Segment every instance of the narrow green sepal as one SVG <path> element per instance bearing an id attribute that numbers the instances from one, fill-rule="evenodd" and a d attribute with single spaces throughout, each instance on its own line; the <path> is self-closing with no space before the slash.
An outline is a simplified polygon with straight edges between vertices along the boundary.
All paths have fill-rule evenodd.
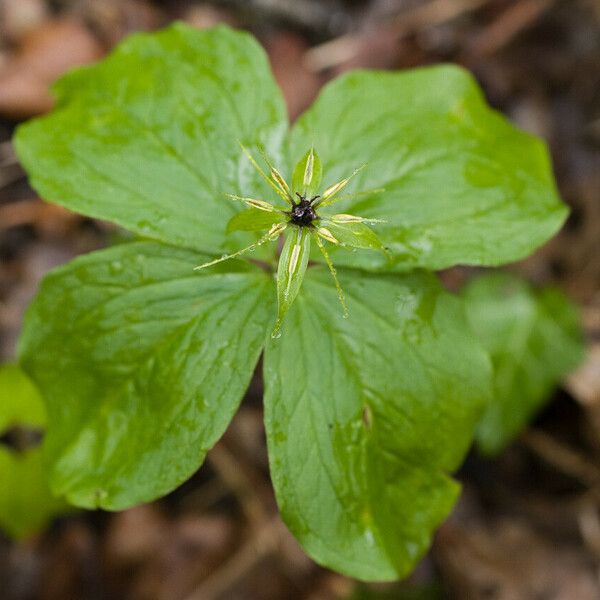
<path id="1" fill-rule="evenodd" d="M 281 326 L 285 315 L 293 303 L 301 287 L 308 263 L 311 243 L 310 229 L 306 227 L 291 227 L 287 230 L 285 243 L 279 261 L 277 275 L 278 317 L 271 337 L 279 337 Z"/>
<path id="2" fill-rule="evenodd" d="M 231 254 L 225 254 L 218 258 L 194 267 L 194 270 L 201 270 L 242 255 L 252 251 L 266 243 L 277 239 L 285 230 L 287 226 L 287 222 L 275 224 L 259 239 L 254 243 Z"/>
<path id="3" fill-rule="evenodd" d="M 269 176 L 271 180 L 280 190 L 282 197 L 286 198 L 290 202 L 294 204 L 292 195 L 288 185 L 284 178 L 274 165 L 263 147 L 259 147 L 259 151 L 263 159 L 269 167 Z"/>
<path id="4" fill-rule="evenodd" d="M 285 222 L 285 215 L 278 211 L 269 212 L 256 208 L 249 208 L 238 213 L 231 218 L 227 225 L 227 233 L 238 231 L 261 231 L 271 228 L 274 224 Z"/>
<path id="5" fill-rule="evenodd" d="M 319 199 L 315 202 L 314 206 L 326 206 L 337 202 L 341 198 L 339 194 L 357 174 L 363 170 L 368 165 L 364 164 L 353 171 L 353 173 L 348 177 L 343 179 L 327 188 L 322 194 Z"/>
<path id="6" fill-rule="evenodd" d="M 322 179 L 322 164 L 320 159 L 314 148 L 311 148 L 295 166 L 292 179 L 292 184 L 293 192 L 297 192 L 304 196 L 316 194 L 321 183 Z"/>

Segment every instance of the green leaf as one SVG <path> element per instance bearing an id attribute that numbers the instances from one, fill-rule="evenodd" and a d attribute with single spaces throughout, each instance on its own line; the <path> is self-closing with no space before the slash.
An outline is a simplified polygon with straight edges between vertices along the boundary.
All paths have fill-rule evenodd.
<path id="1" fill-rule="evenodd" d="M 469 332 L 460 301 L 444 291 L 432 275 L 392 276 L 340 272 L 340 279 L 346 293 L 350 315 L 346 320 L 339 313 L 335 290 L 325 269 L 315 267 L 307 272 L 303 288 L 287 317 L 281 338 L 267 343 L 264 366 L 265 394 L 265 417 L 272 477 L 282 517 L 302 545 L 317 562 L 361 580 L 390 580 L 407 574 L 427 549 L 433 529 L 449 514 L 459 492 L 459 485 L 448 475 L 460 464 L 490 393 L 490 366 L 486 355 Z"/>
<path id="2" fill-rule="evenodd" d="M 294 301 L 301 287 L 307 267 L 310 254 L 311 241 L 310 228 L 304 227 L 290 226 L 286 232 L 286 239 L 280 256 L 277 273 L 278 315 L 273 335 L 278 336 L 284 317 Z"/>
<path id="3" fill-rule="evenodd" d="M 273 310 L 273 285 L 271 277 L 261 269 L 240 261 L 231 261 L 197 272 L 191 270 L 207 257 L 153 242 L 134 242 L 84 256 L 49 274 L 28 312 L 20 342 L 21 361 L 44 393 L 50 422 L 45 447 L 53 490 L 77 506 L 120 509 L 164 495 L 190 476 L 201 463 L 208 449 L 218 440 L 239 405 L 260 354 Z"/>
<path id="4" fill-rule="evenodd" d="M 178 23 L 158 33 L 132 35 L 101 63 L 72 72 L 55 85 L 58 107 L 50 114 L 19 127 L 15 142 L 18 155 L 28 172 L 32 184 L 42 197 L 89 216 L 110 220 L 142 236 L 215 254 L 245 246 L 251 238 L 240 234 L 226 237 L 227 222 L 241 208 L 224 197 L 224 192 L 269 198 L 275 195 L 260 178 L 239 147 L 240 140 L 251 149 L 261 144 L 281 163 L 281 144 L 287 128 L 286 108 L 272 75 L 264 52 L 252 36 L 223 27 L 202 31 Z"/>
<path id="5" fill-rule="evenodd" d="M 352 253 L 335 249 L 335 263 L 373 270 L 439 269 L 458 264 L 495 265 L 523 258 L 551 237 L 565 221 L 567 210 L 558 197 L 546 148 L 540 140 L 515 128 L 502 116 L 489 108 L 472 76 L 458 66 L 442 65 L 398 73 L 378 72 L 355 72 L 342 76 L 326 86 L 315 103 L 298 121 L 292 133 L 290 155 L 299 153 L 313 142 L 320 150 L 327 185 L 348 176 L 352 169 L 368 162 L 346 187 L 348 193 L 384 187 L 384 192 L 342 200 L 336 206 L 336 211 L 386 220 L 376 231 L 394 258 L 395 265 L 391 266 L 384 256 L 373 253 Z"/>
<path id="6" fill-rule="evenodd" d="M 286 218 L 281 212 L 275 211 L 269 212 L 255 208 L 250 208 L 242 211 L 233 216 L 228 223 L 227 228 L 227 232 L 238 231 L 261 231 L 270 229 L 273 224 L 285 222 Z"/>
<path id="7" fill-rule="evenodd" d="M 295 166 L 292 178 L 292 188 L 293 192 L 297 192 L 304 196 L 312 196 L 318 193 L 322 178 L 323 173 L 321 160 L 312 146 Z"/>
<path id="8" fill-rule="evenodd" d="M 367 224 L 359 222 L 336 222 L 333 220 L 324 220 L 324 224 L 333 235 L 341 244 L 354 248 L 379 250 L 385 253 L 385 248 L 380 238 Z"/>
<path id="9" fill-rule="evenodd" d="M 24 425 L 34 429 L 43 429 L 46 424 L 46 416 L 43 404 L 38 391 L 30 380 L 16 364 L 0 365 L 0 435 L 15 426 Z"/>
<path id="10" fill-rule="evenodd" d="M 0 528 L 11 537 L 18 539 L 25 538 L 44 528 L 52 518 L 67 510 L 64 501 L 54 496 L 50 491 L 47 483 L 45 465 L 42 459 L 42 454 L 39 448 L 34 448 L 21 452 L 15 452 L 5 447 L 0 445 Z"/>
<path id="11" fill-rule="evenodd" d="M 576 367 L 583 357 L 583 338 L 577 310 L 559 290 L 550 288 L 537 291 L 516 275 L 495 273 L 475 278 L 464 288 L 463 295 L 471 327 L 490 353 L 494 368 L 494 398 L 484 415 L 477 432 L 477 442 L 483 453 L 494 454 L 503 449 L 524 427 L 549 398 L 554 388 L 567 373 Z"/>
<path id="12" fill-rule="evenodd" d="M 30 448 L 22 452 L 18 452 L 0 444 L 0 528 L 10 536 L 18 539 L 27 537 L 44 527 L 51 518 L 65 510 L 65 502 L 54 497 L 48 488 L 45 469 L 39 447 Z M 38 430 L 46 424 L 46 416 L 42 401 L 35 387 L 17 365 L 5 365 L 0 367 L 0 434 L 15 426 Z"/>

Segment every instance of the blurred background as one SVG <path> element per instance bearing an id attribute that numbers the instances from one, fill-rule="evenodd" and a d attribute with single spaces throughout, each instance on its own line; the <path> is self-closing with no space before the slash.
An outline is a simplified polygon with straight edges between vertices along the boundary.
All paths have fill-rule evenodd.
<path id="1" fill-rule="evenodd" d="M 465 491 L 453 515 L 439 530 L 432 549 L 409 580 L 395 585 L 364 585 L 316 566 L 302 551 L 279 520 L 269 480 L 262 422 L 260 379 L 256 378 L 229 430 L 198 473 L 182 487 L 160 501 L 116 514 L 75 512 L 54 520 L 47 530 L 16 543 L 0 534 L 0 600 L 27 599 L 56 600 L 211 600 L 332 599 L 600 600 L 600 127 L 600 0 L 216 0 L 212 2 L 131 0 L 0 0 L 0 362 L 12 360 L 23 313 L 45 271 L 79 254 L 105 246 L 119 233 L 109 224 L 84 218 L 43 202 L 31 191 L 9 141 L 16 124 L 53 107 L 48 85 L 69 68 L 99 60 L 128 33 L 159 28 L 178 18 L 201 29 L 223 22 L 254 32 L 266 49 L 293 121 L 312 102 L 322 85 L 337 74 L 356 67 L 399 69 L 450 60 L 473 70 L 491 103 L 521 127 L 545 138 L 550 145 L 560 190 L 573 212 L 563 231 L 533 257 L 512 268 L 538 284 L 555 283 L 580 305 L 588 347 L 586 362 L 562 386 L 529 430 L 493 461 L 471 454 L 459 474 Z M 464 270 L 455 269 L 443 275 L 450 286 L 464 277 Z"/>

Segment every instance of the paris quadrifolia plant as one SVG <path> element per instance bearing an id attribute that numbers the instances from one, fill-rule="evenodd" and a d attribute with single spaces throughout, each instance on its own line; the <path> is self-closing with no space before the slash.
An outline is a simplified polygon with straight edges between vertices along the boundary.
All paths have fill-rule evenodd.
<path id="1" fill-rule="evenodd" d="M 47 200 L 97 219 L 111 221 L 134 235 L 125 242 L 75 259 L 48 274 L 28 311 L 19 345 L 19 362 L 41 391 L 49 421 L 43 445 L 46 472 L 53 492 L 76 506 L 117 511 L 167 494 L 195 472 L 235 415 L 261 355 L 264 413 L 271 476 L 282 519 L 316 562 L 364 580 L 393 580 L 408 573 L 427 549 L 434 529 L 446 518 L 460 493 L 452 474 L 458 468 L 486 411 L 487 450 L 498 448 L 527 420 L 507 418 L 518 402 L 508 401 L 501 412 L 488 410 L 494 401 L 493 372 L 499 355 L 505 373 L 520 378 L 538 368 L 506 370 L 506 360 L 528 350 L 527 340 L 508 358 L 496 347 L 491 362 L 486 348 L 493 333 L 485 316 L 485 290 L 499 290 L 494 284 L 468 296 L 469 300 L 446 291 L 434 272 L 457 265 L 497 266 L 524 258 L 556 233 L 568 214 L 555 189 L 548 152 L 540 140 L 516 128 L 488 106 L 475 80 L 462 68 L 446 64 L 395 73 L 358 71 L 339 76 L 292 127 L 262 48 L 247 34 L 222 27 L 201 31 L 177 23 L 161 32 L 130 36 L 104 62 L 69 73 L 54 88 L 57 101 L 54 112 L 20 126 L 14 142 L 18 155 L 38 193 Z M 550 312 L 525 290 L 513 303 L 529 302 L 536 347 L 548 338 Z M 565 356 L 546 380 L 553 385 L 570 362 Z M 537 404 L 547 385 L 531 391 Z M 498 389 L 512 393 L 519 387 L 503 383 Z M 465 306 L 481 317 L 467 320 Z M 487 339 L 479 342 L 469 322 Z"/>

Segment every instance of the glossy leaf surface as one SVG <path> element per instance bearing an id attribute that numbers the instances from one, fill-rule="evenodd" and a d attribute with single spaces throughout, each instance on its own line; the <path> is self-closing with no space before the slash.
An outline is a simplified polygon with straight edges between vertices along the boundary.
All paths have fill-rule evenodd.
<path id="1" fill-rule="evenodd" d="M 292 134 L 291 156 L 299 156 L 313 142 L 323 159 L 324 187 L 347 177 L 353 168 L 368 163 L 348 185 L 344 192 L 384 188 L 384 192 L 343 200 L 336 205 L 336 211 L 387 220 L 376 229 L 384 244 L 393 254 L 396 271 L 416 268 L 439 269 L 458 264 L 495 265 L 523 258 L 549 239 L 563 224 L 567 211 L 557 195 L 547 151 L 542 141 L 514 128 L 504 117 L 488 108 L 473 77 L 459 67 L 449 65 L 423 68 L 399 73 L 357 71 L 340 77 L 325 87 L 316 102 L 298 121 Z M 333 256 L 336 263 L 374 270 L 391 269 L 384 256 L 373 253 L 350 254 L 342 249 Z"/>
<path id="2" fill-rule="evenodd" d="M 393 579 L 408 573 L 428 546 L 432 530 L 446 517 L 458 495 L 458 484 L 448 475 L 460 464 L 489 393 L 490 366 L 486 355 L 469 333 L 460 302 L 444 291 L 433 276 L 371 276 L 339 271 L 351 316 L 345 320 L 339 313 L 336 295 L 325 268 L 308 269 L 302 290 L 288 314 L 281 338 L 268 342 L 264 364 L 266 425 L 272 477 L 283 519 L 308 552 L 317 562 L 360 579 L 375 580 Z"/>
<path id="3" fill-rule="evenodd" d="M 43 391 L 49 415 L 49 429 L 45 447 L 50 464 L 52 488 L 78 506 L 119 509 L 163 495 L 188 478 L 200 465 L 208 449 L 218 440 L 234 413 L 246 389 L 259 356 L 273 312 L 273 282 L 263 270 L 235 260 L 196 273 L 191 269 L 205 258 L 197 253 L 150 242 L 135 242 L 85 256 L 53 272 L 45 280 L 40 294 L 28 311 L 20 346 L 22 362 Z"/>
<path id="4" fill-rule="evenodd" d="M 132 35 L 101 63 L 71 73 L 54 86 L 59 106 L 49 115 L 21 126 L 15 141 L 20 160 L 28 170 L 33 187 L 46 199 L 81 213 L 114 222 L 140 235 L 213 254 L 239 247 L 245 238 L 226 238 L 226 223 L 241 208 L 223 196 L 227 192 L 259 197 L 272 195 L 241 151 L 239 140 L 251 148 L 261 142 L 274 155 L 279 157 L 281 142 L 287 126 L 286 110 L 280 92 L 273 79 L 264 52 L 251 36 L 222 27 L 202 32 L 180 23 L 158 33 Z"/>

